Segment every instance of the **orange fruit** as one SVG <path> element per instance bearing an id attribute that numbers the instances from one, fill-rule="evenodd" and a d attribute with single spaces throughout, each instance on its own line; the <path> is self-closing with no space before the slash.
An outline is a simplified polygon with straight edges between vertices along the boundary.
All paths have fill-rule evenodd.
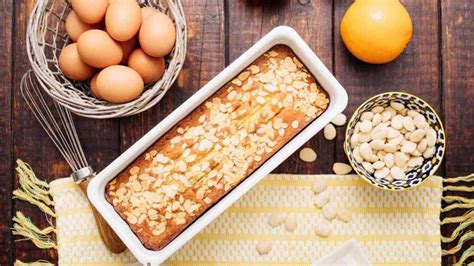
<path id="1" fill-rule="evenodd" d="M 389 62 L 395 59 L 401 54 L 411 38 L 412 34 L 412 22 L 409 13 L 401 3 L 397 0 L 356 0 L 348 9 L 342 19 L 340 29 L 343 41 L 350 52 L 356 57 L 365 62 L 375 64 L 381 64 Z"/>

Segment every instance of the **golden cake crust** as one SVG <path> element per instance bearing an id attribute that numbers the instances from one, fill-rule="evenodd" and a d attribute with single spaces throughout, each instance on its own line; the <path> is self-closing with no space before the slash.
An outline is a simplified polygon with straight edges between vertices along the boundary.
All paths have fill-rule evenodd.
<path id="1" fill-rule="evenodd" d="M 329 101 L 327 94 L 316 84 L 316 80 L 297 59 L 289 47 L 278 44 L 256 60 L 245 70 L 224 86 L 168 132 L 106 186 L 106 199 L 129 225 L 146 248 L 159 251 L 169 243 L 210 207 L 253 172 L 308 124 L 317 117 L 327 108 Z"/>

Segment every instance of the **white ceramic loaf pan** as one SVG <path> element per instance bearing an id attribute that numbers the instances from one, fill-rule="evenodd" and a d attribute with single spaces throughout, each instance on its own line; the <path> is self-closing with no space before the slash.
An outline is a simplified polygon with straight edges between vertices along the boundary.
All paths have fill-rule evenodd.
<path id="1" fill-rule="evenodd" d="M 191 97 L 109 165 L 90 182 L 88 189 L 88 197 L 92 203 L 114 230 L 129 249 L 142 264 L 157 265 L 163 262 L 210 223 L 243 195 L 317 133 L 337 115 L 343 111 L 347 104 L 347 94 L 345 90 L 304 41 L 291 27 L 281 26 L 272 30 Z M 327 110 L 294 137 L 260 167 L 203 214 L 198 218 L 177 237 L 160 251 L 153 251 L 145 248 L 127 224 L 106 200 L 105 195 L 106 184 L 115 177 L 178 122 L 184 118 L 202 103 L 264 53 L 277 44 L 283 44 L 289 46 L 300 60 L 314 76 L 330 97 L 330 103 Z"/>

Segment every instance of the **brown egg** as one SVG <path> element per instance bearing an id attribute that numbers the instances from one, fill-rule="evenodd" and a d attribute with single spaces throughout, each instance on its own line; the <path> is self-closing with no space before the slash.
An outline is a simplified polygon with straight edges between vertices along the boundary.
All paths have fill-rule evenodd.
<path id="1" fill-rule="evenodd" d="M 87 24 L 81 21 L 77 15 L 74 11 L 71 11 L 68 16 L 65 23 L 66 32 L 71 39 L 72 41 L 76 42 L 79 36 L 84 32 L 91 29 L 98 29 L 102 28 L 102 23 L 91 24 Z"/>
<path id="2" fill-rule="evenodd" d="M 126 64 L 130 55 L 133 51 L 136 48 L 137 44 L 136 38 L 133 38 L 129 40 L 124 42 L 120 42 L 121 47 L 123 52 L 123 56 L 121 61 L 120 64 Z"/>
<path id="3" fill-rule="evenodd" d="M 149 17 L 149 16 L 157 11 L 158 11 L 158 10 L 152 7 L 150 7 L 146 6 L 148 7 L 143 7 L 141 8 L 142 18 L 142 24 L 144 20 Z"/>
<path id="4" fill-rule="evenodd" d="M 143 92 L 144 86 L 143 80 L 135 70 L 126 66 L 118 65 L 110 66 L 102 70 L 98 75 L 96 83 L 98 91 L 101 97 L 106 100 L 113 103 L 125 103 L 133 100 L 139 96 Z"/>
<path id="5" fill-rule="evenodd" d="M 98 73 L 94 75 L 90 81 L 90 89 L 92 93 L 96 98 L 101 99 L 102 99 L 102 98 L 99 93 L 97 88 L 97 84 L 96 82 L 98 75 Z"/>
<path id="6" fill-rule="evenodd" d="M 122 49 L 119 43 L 113 40 L 106 32 L 101 30 L 94 29 L 85 32 L 81 34 L 77 42 L 77 48 L 82 60 L 87 64 L 93 66 L 97 68 L 103 68 L 108 66 L 113 65 L 119 64 L 122 59 L 123 54 Z"/>
<path id="7" fill-rule="evenodd" d="M 111 37 L 118 41 L 126 41 L 134 37 L 139 31 L 142 19 L 141 14 L 140 6 L 134 1 L 113 1 L 107 10 L 105 18 L 106 28 Z"/>
<path id="8" fill-rule="evenodd" d="M 71 79 L 81 81 L 85 80 L 89 78 L 94 74 L 95 70 L 94 68 L 88 65 L 82 61 L 78 53 L 77 44 L 73 43 L 68 45 L 62 49 L 59 58 L 59 66 L 65 76 Z"/>
<path id="9" fill-rule="evenodd" d="M 73 9 L 76 13 L 79 18 L 85 23 L 91 24 L 98 23 L 104 18 L 107 8 L 109 4 L 108 0 L 71 0 L 70 2 Z"/>
<path id="10" fill-rule="evenodd" d="M 163 76 L 165 68 L 165 61 L 163 57 L 155 58 L 157 57 L 152 57 L 146 54 L 141 48 L 136 48 L 131 54 L 128 61 L 128 66 L 130 67 L 139 73 L 145 83 L 149 83 L 157 81 Z"/>
<path id="11" fill-rule="evenodd" d="M 163 13 L 157 11 L 152 14 L 144 21 L 140 29 L 139 34 L 139 41 L 142 48 L 148 55 L 155 57 L 162 57 L 170 53 L 174 46 L 176 37 L 175 27 L 171 19 Z"/>

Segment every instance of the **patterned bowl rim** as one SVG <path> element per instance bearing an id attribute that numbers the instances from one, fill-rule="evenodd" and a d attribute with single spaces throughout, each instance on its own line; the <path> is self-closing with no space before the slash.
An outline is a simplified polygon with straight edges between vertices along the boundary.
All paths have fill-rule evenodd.
<path id="1" fill-rule="evenodd" d="M 442 121 L 437 113 L 431 105 L 419 97 L 410 93 L 405 92 L 393 91 L 388 92 L 384 92 L 371 97 L 362 103 L 353 113 L 347 124 L 346 131 L 345 130 L 344 151 L 351 166 L 358 176 L 360 177 L 372 186 L 382 190 L 393 191 L 397 191 L 397 192 L 410 190 L 420 185 L 430 178 L 436 173 L 442 162 L 444 158 L 446 148 L 447 138 L 444 127 Z M 398 94 L 415 98 L 423 103 L 427 106 L 429 110 L 433 112 L 440 126 L 440 130 L 442 131 L 445 138 L 445 144 L 443 145 L 442 152 L 439 162 L 437 164 L 433 165 L 434 171 L 419 183 L 406 188 L 399 189 L 395 189 L 388 187 L 381 187 L 374 184 L 363 175 L 359 171 L 359 170 L 349 156 L 350 148 L 348 134 L 349 136 L 349 125 L 355 120 L 356 116 L 360 113 L 362 108 L 366 106 L 369 103 L 382 96 L 392 94 Z"/>

